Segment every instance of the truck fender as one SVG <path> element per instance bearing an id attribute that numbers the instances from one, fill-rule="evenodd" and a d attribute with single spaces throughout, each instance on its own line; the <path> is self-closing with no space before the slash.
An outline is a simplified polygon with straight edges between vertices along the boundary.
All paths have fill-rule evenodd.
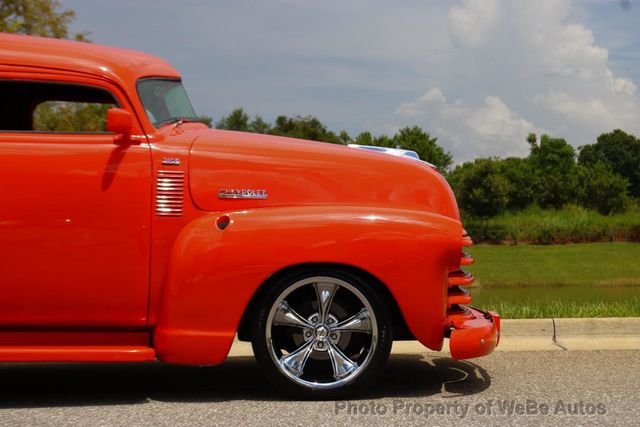
<path id="1" fill-rule="evenodd" d="M 154 331 L 154 344 L 159 360 L 173 363 L 206 365 L 221 363 L 227 356 L 245 309 L 255 292 L 275 273 L 291 266 L 310 263 L 327 263 L 347 265 L 366 271 L 385 285 L 396 300 L 411 332 L 423 344 L 438 351 L 442 346 L 445 325 L 447 273 L 459 265 L 462 234 L 460 221 L 433 213 L 373 206 L 332 206 L 334 205 L 262 208 L 251 210 L 207 214 L 188 224 L 179 234 L 173 247 L 163 287 L 158 324 Z"/>

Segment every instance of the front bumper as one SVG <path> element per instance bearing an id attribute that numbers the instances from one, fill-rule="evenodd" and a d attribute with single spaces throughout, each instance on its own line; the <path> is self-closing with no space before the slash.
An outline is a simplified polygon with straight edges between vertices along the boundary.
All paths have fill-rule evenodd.
<path id="1" fill-rule="evenodd" d="M 499 343 L 500 331 L 500 315 L 494 312 L 484 312 L 468 306 L 471 302 L 471 296 L 468 291 L 460 286 L 471 286 L 474 282 L 473 274 L 459 270 L 449 273 L 447 301 L 446 334 L 449 338 L 450 353 L 454 359 L 465 359 L 483 356 L 491 353 Z M 469 265 L 474 262 L 473 257 L 463 251 L 460 265 Z M 466 234 L 463 238 L 463 246 L 470 246 L 474 243 Z"/>
<path id="2" fill-rule="evenodd" d="M 465 359 L 483 356 L 491 353 L 499 343 L 500 331 L 500 316 L 494 312 L 485 312 L 469 307 L 463 306 L 459 306 L 454 310 L 447 311 L 447 317 L 450 326 L 449 333 L 449 345 L 451 354 L 454 359 Z"/>

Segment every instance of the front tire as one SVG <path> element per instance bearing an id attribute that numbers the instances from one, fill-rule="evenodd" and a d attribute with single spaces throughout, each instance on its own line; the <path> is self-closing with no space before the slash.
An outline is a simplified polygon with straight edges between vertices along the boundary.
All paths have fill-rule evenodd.
<path id="1" fill-rule="evenodd" d="M 288 275 L 280 280 L 265 293 L 252 324 L 252 345 L 255 356 L 264 373 L 278 388 L 295 397 L 307 399 L 333 399 L 353 395 L 371 383 L 381 372 L 388 358 L 392 342 L 392 331 L 390 317 L 387 306 L 376 290 L 376 285 L 368 282 L 358 275 L 340 270 L 317 269 Z"/>

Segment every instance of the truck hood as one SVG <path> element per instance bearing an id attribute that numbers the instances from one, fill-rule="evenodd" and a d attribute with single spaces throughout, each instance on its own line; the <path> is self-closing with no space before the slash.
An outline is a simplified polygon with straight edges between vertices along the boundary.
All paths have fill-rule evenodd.
<path id="1" fill-rule="evenodd" d="M 412 159 L 395 157 L 384 153 L 371 152 L 333 144 L 249 133 L 204 129 L 199 131 L 190 149 L 189 174 L 190 193 L 197 208 L 209 211 L 230 211 L 275 206 L 330 204 L 343 204 L 367 206 L 380 206 L 433 212 L 459 220 L 459 214 L 454 195 L 445 179 L 425 163 Z M 234 195 L 251 198 L 225 198 Z"/>

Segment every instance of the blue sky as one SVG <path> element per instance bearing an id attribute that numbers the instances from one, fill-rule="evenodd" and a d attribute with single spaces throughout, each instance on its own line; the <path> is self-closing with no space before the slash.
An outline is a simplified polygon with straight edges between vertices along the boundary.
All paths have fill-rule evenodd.
<path id="1" fill-rule="evenodd" d="M 197 111 L 218 119 L 240 105 L 249 113 L 271 121 L 278 115 L 316 115 L 334 131 L 347 130 L 352 136 L 367 129 L 375 134 L 392 133 L 402 126 L 418 125 L 433 134 L 458 162 L 481 156 L 527 155 L 526 135 L 530 132 L 545 133 L 566 138 L 574 146 L 594 142 L 598 134 L 619 127 L 640 136 L 640 0 L 517 0 L 399 1 L 363 0 L 321 1 L 289 0 L 186 0 L 180 1 L 150 0 L 95 2 L 63 0 L 63 7 L 75 10 L 78 15 L 73 30 L 90 30 L 93 42 L 142 50 L 168 59 L 181 73 Z"/>

